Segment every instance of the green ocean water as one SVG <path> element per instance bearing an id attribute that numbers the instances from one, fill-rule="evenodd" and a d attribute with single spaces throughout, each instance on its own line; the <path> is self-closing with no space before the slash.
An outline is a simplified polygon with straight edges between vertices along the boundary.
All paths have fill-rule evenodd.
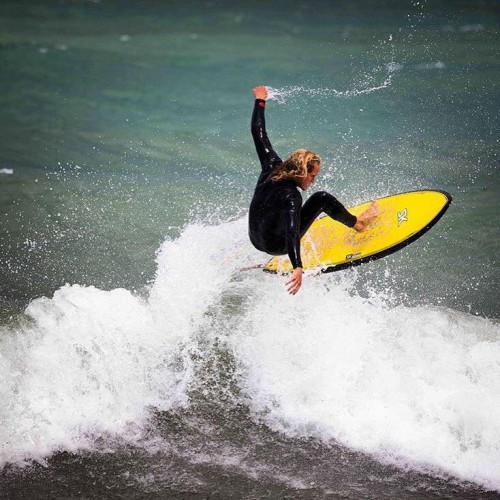
<path id="1" fill-rule="evenodd" d="M 336 193 L 347 204 L 398 191 L 423 188 L 443 188 L 455 195 L 455 204 L 440 230 L 447 232 L 439 252 L 453 256 L 446 264 L 460 297 L 457 307 L 469 305 L 480 314 L 495 315 L 496 300 L 488 299 L 498 280 L 494 212 L 498 183 L 498 11 L 488 2 L 417 3 L 407 2 L 357 2 L 288 4 L 176 2 L 3 2 L 1 20 L 1 127 L 0 167 L 14 170 L 13 175 L 1 175 L 2 297 L 14 303 L 52 292 L 65 282 L 93 284 L 102 287 L 139 287 L 154 275 L 154 252 L 164 237 L 174 235 L 194 218 L 205 220 L 215 212 L 222 220 L 246 213 L 256 169 L 248 128 L 252 86 L 262 83 L 277 88 L 302 87 L 283 104 L 272 103 L 268 115 L 274 145 L 283 154 L 305 143 L 325 156 L 323 186 Z M 383 84 L 391 71 L 388 88 L 351 97 L 337 97 L 329 91 L 365 90 Z M 483 285 L 468 294 L 458 281 L 469 287 L 479 279 Z"/>
<path id="2" fill-rule="evenodd" d="M 440 222 L 418 242 L 387 258 L 357 268 L 352 293 L 362 297 L 385 296 L 396 307 L 436 307 L 457 312 L 454 321 L 479 316 L 496 325 L 499 317 L 498 208 L 499 192 L 500 13 L 496 1 L 324 1 L 316 0 L 267 2 L 115 0 L 3 0 L 0 6 L 0 317 L 4 338 L 16 337 L 25 319 L 22 313 L 31 300 L 51 296 L 67 283 L 109 291 L 121 287 L 144 298 L 163 270 L 156 257 L 163 243 L 182 241 L 194 223 L 201 233 L 215 227 L 213 237 L 200 241 L 199 253 L 207 253 L 220 228 L 246 217 L 259 167 L 249 131 L 254 85 L 269 85 L 278 96 L 266 108 L 269 137 L 281 157 L 302 146 L 319 152 L 324 163 L 314 189 L 327 189 L 347 205 L 398 192 L 420 189 L 441 189 L 453 194 L 453 204 Z M 470 498 L 490 495 L 481 480 L 463 485 L 451 479 L 410 466 L 408 474 L 358 457 L 356 451 L 328 447 L 259 425 L 240 407 L 248 407 L 246 399 L 226 409 L 230 416 L 221 420 L 211 398 L 231 390 L 231 379 L 239 374 L 238 363 L 216 342 L 205 347 L 206 360 L 195 365 L 194 410 L 156 416 L 160 435 L 173 444 L 220 452 L 218 432 L 210 434 L 210 447 L 203 449 L 193 418 L 220 425 L 234 452 L 241 440 L 252 451 L 253 470 L 242 479 L 219 462 L 206 466 L 177 454 L 175 465 L 151 452 L 131 451 L 118 439 L 115 462 L 91 447 L 95 455 L 55 455 L 47 472 L 62 489 L 46 493 L 60 496 L 66 483 L 76 493 L 71 472 L 78 462 L 87 473 L 82 491 L 92 497 L 105 491 L 91 485 L 93 471 L 103 468 L 113 474 L 138 473 L 145 481 L 118 481 L 112 497 L 141 498 L 140 494 L 174 491 L 178 498 L 215 493 L 226 499 L 239 488 L 250 498 L 288 495 L 292 498 L 329 498 L 329 462 L 334 456 L 340 465 L 334 475 L 343 486 L 330 494 L 372 498 L 390 492 L 410 498 L 427 498 L 428 490 L 441 497 Z M 206 317 L 224 319 L 224 331 L 236 322 L 259 287 L 246 294 L 222 290 L 223 311 L 207 309 Z M 37 468 L 23 476 L 0 476 L 9 496 L 27 494 L 47 476 Z M 305 482 L 302 458 L 312 467 L 315 455 L 322 456 L 315 485 L 285 480 L 286 488 L 272 480 L 276 471 Z M 164 489 L 147 484 L 145 469 L 171 468 L 182 478 L 162 477 Z M 245 253 L 246 264 L 264 264 L 265 256 L 252 254 L 244 237 L 233 254 Z M 291 457 L 288 465 L 268 461 L 282 453 Z M 196 268 L 197 261 L 179 264 L 179 273 Z M 1 373 L 4 381 L 17 369 L 14 362 Z M 181 472 L 204 483 L 197 489 Z M 262 478 L 257 471 L 264 462 L 268 468 Z M 95 317 L 89 311 L 84 315 L 93 326 Z M 206 375 L 215 366 L 223 375 Z M 14 389 L 8 408 L 16 408 Z M 177 311 L 190 302 L 178 300 Z M 187 254 L 195 245 L 183 247 Z"/>

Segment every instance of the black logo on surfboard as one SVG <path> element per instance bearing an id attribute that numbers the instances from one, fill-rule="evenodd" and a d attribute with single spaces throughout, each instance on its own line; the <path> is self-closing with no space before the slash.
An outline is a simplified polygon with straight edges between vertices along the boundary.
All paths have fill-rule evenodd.
<path id="1" fill-rule="evenodd" d="M 356 257 L 358 257 L 362 254 L 360 253 L 352 253 L 354 254 L 349 254 L 345 256 L 346 260 L 351 260 Z"/>

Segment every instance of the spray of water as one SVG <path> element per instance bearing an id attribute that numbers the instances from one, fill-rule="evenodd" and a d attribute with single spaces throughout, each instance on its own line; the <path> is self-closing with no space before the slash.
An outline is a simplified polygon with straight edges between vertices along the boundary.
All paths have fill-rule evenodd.
<path id="1" fill-rule="evenodd" d="M 362 85 L 346 90 L 339 90 L 327 87 L 312 88 L 304 86 L 289 86 L 278 88 L 268 86 L 268 99 L 276 101 L 283 105 L 287 100 L 295 98 L 302 95 L 315 98 L 326 98 L 330 97 L 343 98 L 351 98 L 361 95 L 368 94 L 385 89 L 389 87 L 396 72 L 400 70 L 402 66 L 395 62 L 391 62 L 385 65 L 386 76 L 380 83 L 373 85 Z"/>

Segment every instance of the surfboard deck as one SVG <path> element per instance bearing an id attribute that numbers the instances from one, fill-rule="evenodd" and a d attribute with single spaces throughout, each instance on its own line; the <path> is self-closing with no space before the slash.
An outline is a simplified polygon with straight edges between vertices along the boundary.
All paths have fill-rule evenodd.
<path id="1" fill-rule="evenodd" d="M 301 242 L 301 254 L 304 270 L 317 269 L 326 273 L 340 270 L 384 257 L 410 244 L 428 231 L 442 216 L 448 208 L 452 200 L 451 194 L 443 191 L 429 190 L 422 190 L 402 193 L 384 197 L 361 204 L 348 209 L 353 215 L 358 215 L 368 208 L 372 201 L 376 201 L 380 208 L 380 215 L 360 234 L 325 215 L 315 220 Z M 288 273 L 293 270 L 288 256 L 280 256 L 271 258 L 262 270 L 273 273 Z"/>

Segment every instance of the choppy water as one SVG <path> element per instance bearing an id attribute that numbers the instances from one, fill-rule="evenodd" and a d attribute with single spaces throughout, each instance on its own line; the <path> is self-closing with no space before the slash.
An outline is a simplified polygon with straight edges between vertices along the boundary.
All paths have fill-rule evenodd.
<path id="1" fill-rule="evenodd" d="M 498 498 L 500 488 L 500 336 L 498 302 L 498 80 L 499 20 L 495 2 L 274 2 L 270 4 L 224 2 L 80 1 L 3 2 L 0 8 L 0 274 L 0 494 L 7 498 L 422 498 Z M 239 269 L 266 262 L 266 257 L 252 248 L 246 236 L 246 215 L 258 167 L 248 130 L 252 104 L 251 87 L 267 83 L 274 93 L 266 111 L 272 145 L 283 155 L 303 145 L 319 152 L 325 163 L 316 187 L 330 190 L 348 205 L 403 190 L 434 188 L 451 192 L 455 200 L 439 224 L 413 245 L 385 259 L 343 272 L 306 278 L 297 297 L 286 296 L 283 278 Z"/>

